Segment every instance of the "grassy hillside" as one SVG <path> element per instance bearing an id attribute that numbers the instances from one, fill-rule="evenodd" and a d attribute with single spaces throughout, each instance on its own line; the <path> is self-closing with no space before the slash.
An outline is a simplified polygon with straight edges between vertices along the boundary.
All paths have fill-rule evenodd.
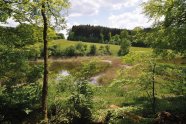
<path id="1" fill-rule="evenodd" d="M 98 50 L 100 46 L 106 46 L 106 44 L 94 43 L 83 42 L 79 41 L 75 41 L 61 40 L 54 40 L 49 42 L 49 46 L 53 46 L 56 45 L 60 47 L 62 49 L 64 49 L 70 46 L 77 45 L 75 44 L 81 43 L 86 44 L 89 48 L 89 46 L 94 44 L 94 46 L 95 44 Z M 117 55 L 118 52 L 120 47 L 119 45 L 109 45 L 110 47 L 110 49 L 112 53 L 112 55 Z M 131 51 L 141 52 L 150 51 L 152 50 L 149 48 L 133 47 L 131 47 Z M 42 43 L 38 43 L 33 46 L 35 47 L 41 47 L 42 45 Z"/>
<path id="2" fill-rule="evenodd" d="M 78 41 L 71 41 L 62 39 L 60 40 L 54 40 L 49 42 L 49 47 L 56 46 L 60 47 L 61 50 L 65 50 L 67 47 L 74 46 L 79 43 L 81 43 L 87 45 L 88 50 L 89 48 L 89 46 L 94 45 L 96 45 L 97 51 L 100 47 L 101 46 L 105 46 L 108 44 L 93 43 Z M 135 52 L 150 52 L 153 50 L 150 48 L 136 47 L 132 47 L 131 46 L 130 51 Z M 111 53 L 113 54 L 111 55 L 117 56 L 118 50 L 119 52 L 120 46 L 118 45 L 113 45 L 109 44 Z M 42 49 L 43 43 L 37 43 L 31 47 L 33 47 L 33 49 L 38 49 L 36 50 L 40 51 L 41 47 Z"/>

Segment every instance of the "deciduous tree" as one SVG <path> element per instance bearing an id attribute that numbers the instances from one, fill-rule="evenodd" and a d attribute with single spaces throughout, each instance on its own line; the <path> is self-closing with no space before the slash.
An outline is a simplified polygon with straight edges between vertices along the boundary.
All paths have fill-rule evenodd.
<path id="1" fill-rule="evenodd" d="M 55 26 L 56 28 L 64 26 L 64 10 L 69 7 L 69 1 L 67 0 L 10 0 L 12 1 L 6 0 L 0 0 L 0 6 L 1 4 L 0 11 L 1 15 L 0 20 L 1 21 L 5 22 L 8 18 L 11 18 L 15 21 L 21 23 L 29 23 L 38 25 L 43 27 L 43 32 L 44 52 L 44 75 L 43 80 L 42 99 L 42 108 L 43 118 L 45 123 L 48 123 L 47 110 L 47 100 L 48 80 L 48 31 L 48 27 L 51 26 Z"/>
<path id="2" fill-rule="evenodd" d="M 149 1 L 143 4 L 144 12 L 149 18 L 155 21 L 155 28 L 153 33 L 149 34 L 151 38 L 150 39 L 152 42 L 152 47 L 157 51 L 163 52 L 169 49 L 173 50 L 175 52 L 183 54 L 181 55 L 186 55 L 186 29 L 186 4 L 185 0 L 149 0 Z"/>

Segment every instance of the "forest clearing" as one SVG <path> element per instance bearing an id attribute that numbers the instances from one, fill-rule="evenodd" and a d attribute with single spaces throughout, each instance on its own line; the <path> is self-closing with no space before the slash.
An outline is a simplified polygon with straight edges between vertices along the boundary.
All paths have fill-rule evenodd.
<path id="1" fill-rule="evenodd" d="M 131 0 L 129 1 L 117 0 L 37 0 L 0 0 L 0 124 L 186 124 L 186 4 L 185 0 Z"/>

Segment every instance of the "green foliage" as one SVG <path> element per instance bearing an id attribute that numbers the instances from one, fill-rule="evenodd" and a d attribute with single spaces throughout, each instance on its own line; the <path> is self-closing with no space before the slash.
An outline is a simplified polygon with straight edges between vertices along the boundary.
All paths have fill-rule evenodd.
<path id="1" fill-rule="evenodd" d="M 186 91 L 185 86 L 186 86 L 185 79 L 186 81 L 186 77 L 185 74 L 186 76 L 185 68 L 183 67 L 176 67 L 172 65 L 160 64 L 157 68 L 157 72 L 155 72 L 159 75 L 164 75 L 164 80 L 168 80 L 169 81 L 169 85 L 167 87 L 170 91 L 170 92 L 175 94 L 178 95 L 185 95 Z"/>
<path id="2" fill-rule="evenodd" d="M 73 92 L 68 102 L 71 110 L 70 112 L 71 112 L 70 116 L 72 117 L 72 123 L 78 124 L 79 123 L 91 123 L 92 119 L 92 115 L 91 111 L 93 103 L 92 99 L 93 95 L 92 89 L 91 88 L 88 84 L 88 82 L 84 80 L 83 81 L 79 80 L 81 81 L 76 82 L 76 88 L 75 92 Z"/>
<path id="3" fill-rule="evenodd" d="M 49 52 L 49 56 L 61 57 L 65 57 L 82 56 L 86 56 L 90 55 L 88 56 L 101 55 L 111 55 L 112 53 L 110 47 L 110 45 L 108 45 L 100 46 L 99 50 L 97 50 L 97 47 L 95 45 L 88 48 L 88 45 L 86 44 L 81 43 L 77 43 L 77 44 L 72 45 L 62 48 L 61 46 L 57 45 L 53 45 L 48 48 Z M 41 54 L 41 57 L 43 57 L 43 48 L 41 48 L 39 52 L 34 49 L 30 52 L 34 52 L 30 55 L 30 58 L 35 58 L 37 56 L 38 58 Z"/>
<path id="4" fill-rule="evenodd" d="M 55 81 L 54 79 L 50 80 L 53 83 L 49 83 L 48 98 L 48 108 L 49 122 L 52 123 L 56 124 L 57 123 L 71 123 L 72 117 L 71 119 L 70 112 L 70 108 L 68 102 L 69 97 L 75 90 L 75 78 L 71 76 L 67 76 L 65 77 L 63 76 L 56 79 L 56 75 L 55 77 Z"/>
<path id="5" fill-rule="evenodd" d="M 130 41 L 126 39 L 122 39 L 119 51 L 118 50 L 118 54 L 119 56 L 123 56 L 129 53 L 129 49 L 131 45 L 131 42 Z"/>
<path id="6" fill-rule="evenodd" d="M 31 81 L 35 81 L 41 78 L 42 69 L 41 67 L 33 66 L 31 69 L 31 65 L 30 67 L 27 61 L 26 63 L 28 53 L 26 50 L 14 49 L 13 50 L 8 48 L 7 49 L 3 49 L 3 51 L 0 51 L 0 63 L 1 61 L 0 70 L 0 75 L 1 83 L 7 86 L 8 87 L 10 87 L 17 84 L 28 83 L 35 83 Z M 34 73 L 38 75 L 33 76 Z M 18 73 L 15 73 L 16 72 Z"/>
<path id="7" fill-rule="evenodd" d="M 122 29 L 118 29 L 103 27 L 99 26 L 83 25 L 79 25 L 77 26 L 73 26 L 69 33 L 68 40 L 77 41 L 89 42 L 96 43 L 105 43 L 107 44 L 110 40 L 110 34 L 108 33 L 112 33 L 113 35 L 120 34 L 121 30 Z"/>
<path id="8" fill-rule="evenodd" d="M 79 43 L 75 45 L 76 51 L 77 56 L 82 56 L 86 55 L 87 47 L 87 45 L 85 44 Z"/>
<path id="9" fill-rule="evenodd" d="M 55 29 L 51 27 L 49 27 L 48 30 L 47 35 L 49 40 L 52 40 L 57 38 L 57 35 Z"/>
<path id="10" fill-rule="evenodd" d="M 110 50 L 110 46 L 108 45 L 104 46 L 100 46 L 98 50 L 98 54 L 101 55 L 111 55 L 112 54 Z"/>
<path id="11" fill-rule="evenodd" d="M 15 48 L 14 49 L 7 47 L 8 45 L 7 46 L 3 46 L 0 51 L 0 73 L 1 87 L 5 88 L 1 94 L 0 96 L 1 102 L 0 113 L 1 113 L 3 117 L 1 121 L 15 123 L 22 123 L 26 118 L 27 120 L 30 113 L 37 111 L 39 102 L 40 98 L 40 86 L 36 83 L 42 76 L 42 67 L 37 65 L 29 65 L 28 58 L 30 52 L 26 48 L 21 49 Z"/>
<path id="12" fill-rule="evenodd" d="M 63 33 L 57 33 L 57 37 L 54 39 L 65 39 L 65 37 Z"/>
<path id="13" fill-rule="evenodd" d="M 40 101 L 41 88 L 40 85 L 36 84 L 31 84 L 27 85 L 18 85 L 12 88 L 12 91 L 10 92 L 5 88 L 0 95 L 0 102 L 1 100 L 0 107 L 0 116 L 4 117 L 0 119 L 0 122 L 4 122 L 17 123 L 21 123 L 30 117 L 30 113 L 31 114 L 37 111 Z"/>
<path id="14" fill-rule="evenodd" d="M 21 24 L 23 25 L 20 25 L 15 28 L 4 27 L 0 27 L 0 33 L 1 31 L 0 36 L 1 44 L 3 44 L 10 47 L 14 46 L 17 47 L 24 47 L 26 45 L 30 45 L 36 43 L 36 42 L 41 41 L 42 35 L 42 33 L 37 29 L 40 29 L 36 26 L 25 24 Z"/>
<path id="15" fill-rule="evenodd" d="M 140 30 L 136 35 L 137 28 L 133 30 L 119 29 L 115 29 L 105 27 L 97 26 L 84 25 L 80 25 L 78 26 L 73 26 L 71 30 L 69 31 L 69 35 L 67 39 L 69 40 L 76 41 L 80 41 L 94 43 L 98 43 L 111 44 L 120 45 L 121 43 L 121 39 L 127 39 L 131 41 L 133 43 L 130 45 L 134 46 L 139 47 L 147 47 L 145 40 L 146 38 L 146 34 L 152 29 L 150 28 L 145 28 Z"/>
<path id="16" fill-rule="evenodd" d="M 121 42 L 120 35 L 115 35 L 114 37 L 113 35 L 110 42 L 113 44 L 119 45 Z"/>
<path id="17" fill-rule="evenodd" d="M 63 56 L 67 57 L 80 56 L 84 56 L 86 53 L 86 45 L 78 44 L 74 46 L 70 46 L 64 49 L 65 50 L 61 49 L 61 47 L 56 45 L 49 47 L 49 52 L 50 54 L 48 55 L 52 56 L 59 57 L 65 57 Z M 42 52 L 43 54 L 43 49 Z"/>
<path id="18" fill-rule="evenodd" d="M 5 22 L 9 17 L 11 13 L 11 10 L 9 8 L 12 6 L 8 4 L 4 4 L 4 2 L 2 1 L 0 1 L 0 7 L 1 5 L 0 10 L 0 16 L 1 14 L 0 19 L 1 22 Z"/>
<path id="19" fill-rule="evenodd" d="M 43 38 L 42 33 L 42 28 L 35 25 L 25 24 L 20 24 L 22 25 L 18 25 L 16 28 L 17 32 L 16 33 L 20 38 L 21 41 L 26 44 L 32 44 L 36 42 L 41 42 L 42 40 L 42 36 Z"/>
<path id="20" fill-rule="evenodd" d="M 71 47 L 67 47 L 65 50 L 65 55 L 71 57 L 76 55 L 75 51 L 76 53 L 76 51 L 74 46 L 69 46 Z"/>
<path id="21" fill-rule="evenodd" d="M 101 39 L 101 43 L 104 43 L 104 35 L 101 31 L 100 35 Z"/>
<path id="22" fill-rule="evenodd" d="M 92 97 L 93 99 L 93 93 L 92 88 L 88 83 L 88 81 L 84 80 L 77 80 L 72 76 L 69 76 L 65 77 L 59 78 L 61 79 L 54 82 L 56 83 L 50 83 L 49 90 L 49 97 L 48 101 L 49 107 L 49 119 L 50 123 L 90 123 L 92 119 L 92 112 L 93 102 Z"/>
<path id="23" fill-rule="evenodd" d="M 69 7 L 69 1 L 67 0 L 62 1 L 56 0 L 30 1 L 24 1 L 26 0 L 20 1 L 14 0 L 10 1 L 2 0 L 4 1 L 0 1 L 0 6 L 1 4 L 0 10 L 4 17 L 0 19 L 0 21 L 6 22 L 7 18 L 12 18 L 15 22 L 24 23 L 29 23 L 33 24 L 33 23 L 38 26 L 43 24 L 43 39 L 45 48 L 44 53 L 45 58 L 44 66 L 45 70 L 47 73 L 44 73 L 43 92 L 43 99 L 47 99 L 47 92 L 48 88 L 47 86 L 48 80 L 47 70 L 48 72 L 47 59 L 47 50 L 48 48 L 47 39 L 51 39 L 51 38 L 55 37 L 55 32 L 49 28 L 52 24 L 56 25 L 56 29 L 58 27 L 64 26 L 64 19 L 62 16 L 61 11 Z M 35 39 L 31 36 L 27 34 L 34 33 L 32 31 L 30 32 L 25 32 L 26 34 L 20 34 L 19 38 L 19 33 L 25 33 L 24 32 L 25 27 L 23 25 L 23 29 L 22 27 L 18 27 L 19 31 L 17 34 L 10 32 L 12 37 L 8 39 L 7 37 L 7 39 L 3 36 L 0 36 L 0 40 L 4 41 L 0 44 L 8 47 L 9 51 L 5 49 L 6 51 L 7 52 L 1 52 L 0 50 L 1 55 L 3 53 L 3 58 L 4 56 L 3 61 L 2 60 L 3 65 L 0 67 L 4 69 L 4 65 L 5 63 L 9 64 L 10 68 L 13 64 L 13 68 L 9 70 L 4 74 L 0 74 L 5 80 L 9 83 L 14 83 L 25 84 L 29 82 L 27 79 L 27 71 L 25 65 L 29 66 L 28 63 L 26 64 L 27 57 L 23 51 L 26 51 L 25 48 L 26 45 L 30 44 L 29 42 L 36 42 L 34 41 Z M 42 109 L 44 114 L 44 120 L 47 121 L 47 104 L 45 100 L 43 100 L 42 103 Z M 9 85 L 9 89 L 14 90 L 13 85 Z M 21 58 L 19 57 L 19 59 L 15 58 L 21 55 L 21 54 L 25 55 Z M 19 65 L 19 68 L 15 67 L 15 63 Z M 6 80 L 7 76 L 7 72 L 10 79 Z M 53 18 L 56 21 L 53 23 L 51 23 Z M 15 41 L 11 45 L 11 40 Z M 30 77 L 34 76 L 32 71 L 32 73 Z M 9 9 L 8 14 L 5 14 Z M 17 69 L 15 72 L 11 70 L 14 70 Z M 15 74 L 16 71 L 19 74 Z M 21 77 L 16 77 L 17 75 Z M 25 71 L 25 74 L 22 72 Z M 5 36 L 7 36 L 6 32 Z M 34 40 L 32 41 L 32 37 Z M 36 69 L 34 70 L 38 70 L 40 69 Z M 19 122 L 15 122 L 13 123 L 17 123 Z M 3 84 L 6 85 L 7 87 L 7 84 Z M 37 77 L 38 78 L 39 74 Z"/>
<path id="24" fill-rule="evenodd" d="M 149 32 L 151 32 L 147 30 L 146 32 L 145 29 L 140 28 L 142 27 L 135 27 L 132 31 L 132 36 L 131 40 L 132 38 L 131 44 L 132 46 L 143 47 L 148 47 L 149 45 L 149 41 L 148 43 L 146 39 L 148 36 L 147 37 L 148 33 Z M 149 30 L 151 30 L 150 28 Z"/>
<path id="25" fill-rule="evenodd" d="M 7 19 L 12 17 L 14 20 L 15 21 L 21 23 L 26 23 L 30 22 L 32 24 L 40 25 L 42 20 L 41 11 L 43 3 L 47 2 L 46 1 L 20 1 L 15 0 L 11 1 L 1 1 L 0 3 L 2 7 L 0 8 L 3 15 L 3 16 L 0 21 L 6 22 Z M 47 1 L 48 6 L 46 6 L 46 10 L 48 21 L 50 26 L 56 26 L 56 28 L 63 26 L 64 18 L 61 14 L 61 10 L 67 9 L 69 6 L 69 1 L 67 0 L 63 1 L 53 0 L 55 1 L 52 0 L 48 1 Z M 49 23 L 52 22 L 52 18 L 54 18 L 54 23 Z M 51 10 L 52 8 L 52 12 Z M 31 6 L 33 7 L 30 7 Z M 7 12 L 9 13 L 6 13 Z M 26 13 L 28 14 L 25 14 Z"/>
<path id="26" fill-rule="evenodd" d="M 123 56 L 129 53 L 129 49 L 131 45 L 131 43 L 129 35 L 127 30 L 123 30 L 120 35 L 121 40 L 120 44 L 120 48 L 118 52 L 119 57 L 120 56 Z"/>
<path id="27" fill-rule="evenodd" d="M 68 36 L 68 40 L 70 40 L 74 39 L 74 32 L 70 31 Z"/>
<path id="28" fill-rule="evenodd" d="M 39 28 L 32 25 L 22 24 L 15 28 L 2 28 L 0 29 L 1 33 L 0 38 L 1 42 L 0 45 L 0 73 L 1 87 L 5 88 L 1 94 L 0 98 L 1 103 L 0 112 L 1 113 L 3 117 L 1 121 L 13 123 L 21 123 L 30 116 L 31 113 L 36 111 L 39 107 L 38 106 L 40 98 L 40 86 L 36 83 L 42 76 L 42 70 L 43 70 L 41 66 L 35 65 L 31 66 L 28 61 L 31 56 L 34 56 L 35 52 L 34 52 L 27 46 L 33 44 L 38 41 L 37 32 L 35 32 L 35 28 Z"/>
<path id="29" fill-rule="evenodd" d="M 140 64 L 138 63 L 146 62 L 151 58 L 151 56 L 150 58 L 151 54 L 147 52 L 143 52 L 139 51 L 140 52 L 131 52 L 125 56 L 124 55 L 123 60 L 126 64 L 131 65 Z"/>
<path id="30" fill-rule="evenodd" d="M 65 53 L 64 52 L 59 46 L 55 45 L 48 48 L 48 49 L 51 56 L 54 56 L 59 57 L 64 56 Z M 42 56 L 43 54 L 43 49 L 42 51 Z"/>
<path id="31" fill-rule="evenodd" d="M 123 30 L 120 34 L 120 38 L 123 39 L 129 39 L 129 37 L 130 39 L 129 34 L 127 30 Z"/>
<path id="32" fill-rule="evenodd" d="M 92 55 L 92 56 L 96 55 L 97 51 L 97 49 L 96 45 L 91 45 L 89 50 L 88 55 Z"/>
<path id="33" fill-rule="evenodd" d="M 186 93 L 186 74 L 185 70 L 176 70 L 175 72 L 174 70 L 175 77 L 176 75 L 176 79 L 173 81 L 173 85 L 171 86 L 172 92 L 176 94 L 177 95 L 185 95 Z"/>
<path id="34" fill-rule="evenodd" d="M 170 1 L 171 0 L 159 1 L 150 0 L 147 2 L 143 4 L 145 14 L 150 18 L 155 20 L 157 24 L 155 27 L 155 28 L 149 35 L 149 41 L 152 41 L 152 47 L 162 52 L 166 51 L 169 49 L 173 50 L 174 51 L 183 55 L 185 55 L 186 52 L 184 51 L 186 50 L 185 45 L 186 36 L 184 35 L 186 32 L 186 16 L 185 18 L 186 12 L 186 8 L 185 6 L 186 4 L 184 0 L 180 0 Z"/>

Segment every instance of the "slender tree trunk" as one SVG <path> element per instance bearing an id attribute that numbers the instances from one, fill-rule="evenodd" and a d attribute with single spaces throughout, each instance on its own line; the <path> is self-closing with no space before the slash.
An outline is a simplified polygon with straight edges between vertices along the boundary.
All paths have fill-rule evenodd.
<path id="1" fill-rule="evenodd" d="M 155 99 L 156 101 L 155 96 L 155 70 L 156 64 L 154 63 L 152 71 L 153 73 L 153 75 L 152 79 L 153 77 L 152 82 L 153 88 L 152 86 L 153 90 L 152 88 L 153 92 L 152 93 L 153 98 L 151 99 L 153 99 L 152 102 L 152 107 L 154 115 L 156 111 L 155 112 L 156 108 L 156 103 Z"/>
<path id="2" fill-rule="evenodd" d="M 44 121 L 44 123 L 48 124 L 46 123 L 48 123 L 47 108 L 47 102 L 48 86 L 48 47 L 47 34 L 48 26 L 46 14 L 45 9 L 45 4 L 43 1 L 41 13 L 43 18 L 43 22 L 44 26 L 43 30 L 43 34 L 44 50 L 44 74 L 43 81 L 42 96 L 42 113 Z"/>

